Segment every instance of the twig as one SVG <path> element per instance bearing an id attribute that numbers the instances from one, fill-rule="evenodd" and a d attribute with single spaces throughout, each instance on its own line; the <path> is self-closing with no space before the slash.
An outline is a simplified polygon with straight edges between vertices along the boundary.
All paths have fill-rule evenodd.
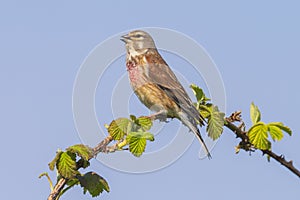
<path id="1" fill-rule="evenodd" d="M 293 162 L 292 160 L 288 161 L 285 159 L 283 155 L 277 156 L 279 155 L 277 155 L 273 152 L 269 150 L 262 150 L 263 154 L 267 154 L 268 155 L 280 163 L 287 168 L 296 175 L 300 178 L 300 171 L 296 168 L 294 167 Z"/>
<path id="2" fill-rule="evenodd" d="M 262 150 L 258 149 L 264 154 L 266 154 L 284 166 L 297 176 L 300 178 L 300 171 L 296 168 L 294 166 L 292 161 L 287 161 L 282 155 L 278 155 L 270 150 Z M 247 135 L 245 131 L 241 130 L 242 129 L 232 123 L 233 121 L 228 118 L 224 119 L 226 120 L 225 126 L 233 132 L 236 136 L 237 137 L 241 139 L 244 144 L 247 144 L 247 146 L 250 146 L 255 149 L 251 143 L 250 143 Z M 244 150 L 248 150 L 250 149 L 246 149 Z"/>
<path id="3" fill-rule="evenodd" d="M 108 144 L 114 139 L 110 136 L 108 136 L 103 140 L 95 147 L 93 149 L 94 154 L 93 157 L 96 157 L 98 153 L 103 152 L 107 153 L 106 149 Z"/>
<path id="4" fill-rule="evenodd" d="M 61 178 L 56 184 L 48 197 L 48 200 L 56 200 L 58 196 L 63 189 L 68 180 L 69 179 Z"/>

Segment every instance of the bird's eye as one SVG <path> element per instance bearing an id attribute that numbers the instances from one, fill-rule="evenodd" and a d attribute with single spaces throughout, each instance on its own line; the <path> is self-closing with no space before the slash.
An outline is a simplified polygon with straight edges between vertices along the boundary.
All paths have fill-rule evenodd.
<path id="1" fill-rule="evenodd" d="M 136 35 L 134 36 L 138 38 L 144 37 L 140 34 L 138 34 Z"/>

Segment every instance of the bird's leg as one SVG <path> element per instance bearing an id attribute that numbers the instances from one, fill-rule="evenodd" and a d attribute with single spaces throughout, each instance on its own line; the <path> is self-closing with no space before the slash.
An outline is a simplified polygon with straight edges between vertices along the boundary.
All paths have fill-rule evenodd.
<path id="1" fill-rule="evenodd" d="M 151 120 L 157 120 L 157 119 L 161 121 L 162 122 L 167 122 L 167 111 L 163 110 L 161 110 L 157 112 L 148 116 Z"/>

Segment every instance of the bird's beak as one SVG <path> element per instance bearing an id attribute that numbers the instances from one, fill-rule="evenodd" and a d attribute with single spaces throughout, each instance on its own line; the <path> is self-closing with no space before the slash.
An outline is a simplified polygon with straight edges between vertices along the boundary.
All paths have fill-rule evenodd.
<path id="1" fill-rule="evenodd" d="M 130 37 L 128 35 L 124 35 L 122 36 L 121 36 L 120 40 L 126 43 L 128 42 L 129 39 L 130 41 Z"/>

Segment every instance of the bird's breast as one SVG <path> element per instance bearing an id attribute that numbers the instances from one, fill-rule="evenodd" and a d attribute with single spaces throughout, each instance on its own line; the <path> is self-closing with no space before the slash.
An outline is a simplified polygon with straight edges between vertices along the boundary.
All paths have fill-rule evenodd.
<path id="1" fill-rule="evenodd" d="M 139 58 L 140 57 L 134 57 L 136 58 L 130 57 L 132 58 L 128 59 L 126 65 L 130 81 L 131 85 L 135 91 L 135 88 L 139 87 L 142 85 L 147 83 L 147 75 L 148 69 L 147 71 L 147 66 L 144 61 L 144 59 L 143 57 Z"/>
<path id="2" fill-rule="evenodd" d="M 138 66 L 134 63 L 129 61 L 129 63 L 128 61 L 126 65 L 127 67 L 128 74 L 129 76 L 130 82 L 135 84 L 139 81 L 140 71 L 138 68 Z"/>

